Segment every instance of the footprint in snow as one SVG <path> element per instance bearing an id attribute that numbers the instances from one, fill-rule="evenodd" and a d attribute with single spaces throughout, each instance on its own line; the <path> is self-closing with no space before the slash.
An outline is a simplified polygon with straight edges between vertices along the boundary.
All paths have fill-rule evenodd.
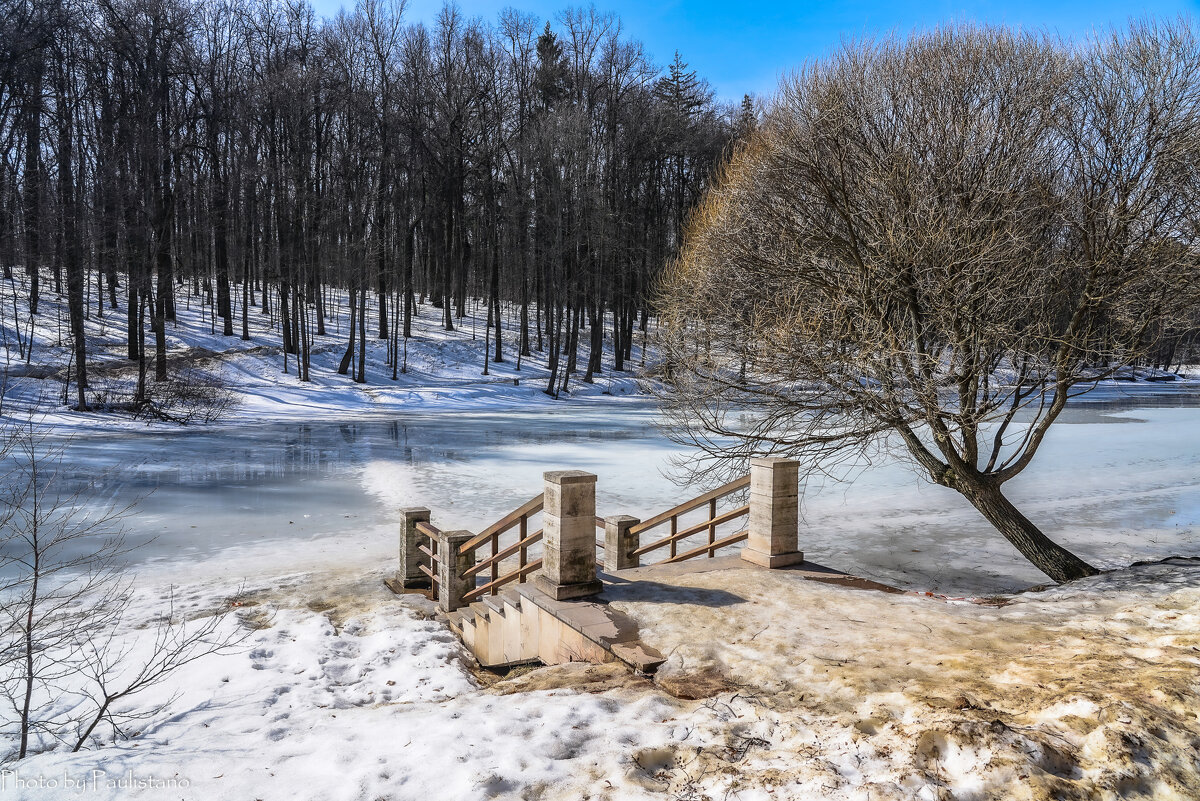
<path id="1" fill-rule="evenodd" d="M 252 669 L 259 670 L 265 669 L 267 661 L 271 659 L 274 655 L 272 650 L 264 648 L 256 648 L 250 652 L 250 657 L 252 661 Z"/>

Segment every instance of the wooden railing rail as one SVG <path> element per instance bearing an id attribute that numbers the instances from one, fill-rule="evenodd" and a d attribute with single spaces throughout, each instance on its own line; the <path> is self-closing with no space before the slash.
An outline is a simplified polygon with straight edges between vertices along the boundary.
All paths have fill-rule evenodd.
<path id="1" fill-rule="evenodd" d="M 728 522 L 749 513 L 749 505 L 744 505 L 706 520 L 681 531 L 674 531 L 668 536 L 635 549 L 631 555 L 639 556 L 649 553 L 664 547 L 671 546 L 671 553 L 668 561 L 675 560 L 677 544 L 681 541 L 707 530 L 709 534 L 709 544 L 704 550 L 716 543 L 715 530 L 718 525 Z"/>
<path id="2" fill-rule="evenodd" d="M 464 576 L 469 577 L 474 576 L 481 572 L 495 568 L 499 563 L 517 553 L 522 552 L 530 546 L 542 539 L 543 531 L 539 530 L 523 538 L 481 561 L 477 561 L 474 566 L 465 572 Z M 520 563 L 524 564 L 526 560 L 522 559 Z"/>
<path id="3" fill-rule="evenodd" d="M 435 601 L 438 597 L 438 566 L 439 562 L 438 547 L 438 537 L 441 533 L 440 529 L 430 523 L 422 521 L 415 524 L 418 532 L 424 535 L 429 542 L 429 546 L 418 545 L 418 550 L 428 556 L 430 561 L 428 569 L 424 564 L 419 566 L 420 571 L 430 578 L 431 584 L 431 596 Z"/>
<path id="4" fill-rule="evenodd" d="M 501 587 L 516 581 L 523 583 L 529 574 L 541 568 L 544 562 L 540 558 L 527 564 L 521 565 L 515 570 L 478 587 L 464 595 L 464 601 L 469 602 L 476 600 L 484 595 L 489 594 L 495 595 Z"/>
<path id="5" fill-rule="evenodd" d="M 736 533 L 718 540 L 710 540 L 708 544 L 700 546 L 665 560 L 666 563 L 680 562 L 707 553 L 710 558 L 714 556 L 716 550 L 745 541 L 749 535 L 747 529 L 742 529 Z"/>
<path id="6" fill-rule="evenodd" d="M 716 536 L 717 526 L 748 514 L 750 505 L 744 505 L 720 514 L 716 513 L 718 501 L 749 486 L 751 477 L 747 475 L 701 495 L 634 526 L 630 530 L 631 534 L 636 535 L 669 522 L 671 531 L 667 536 L 634 549 L 630 555 L 638 557 L 665 547 L 670 548 L 666 562 L 674 562 L 706 554 L 711 558 L 717 549 L 743 541 L 747 536 L 744 531 L 718 540 Z M 708 519 L 679 531 L 679 516 L 708 505 Z M 707 545 L 688 550 L 683 554 L 678 553 L 678 543 L 707 530 Z"/>
<path id="7" fill-rule="evenodd" d="M 463 596 L 466 601 L 474 600 L 486 594 L 496 595 L 503 586 L 514 581 L 524 583 L 528 575 L 541 566 L 541 559 L 531 563 L 528 558 L 528 548 L 542 539 L 543 533 L 541 529 L 531 534 L 527 531 L 530 517 L 542 511 L 544 504 L 544 492 L 534 497 L 483 530 L 461 546 L 459 552 L 463 554 L 476 552 L 476 560 L 473 566 L 464 573 L 465 578 L 474 578 L 482 574 L 486 575 L 486 582 Z M 517 569 L 501 575 L 500 570 L 502 562 L 515 555 L 517 559 Z M 506 546 L 501 545 L 501 536 L 514 528 L 518 529 L 516 541 Z M 486 547 L 490 553 L 479 554 Z"/>
<path id="8" fill-rule="evenodd" d="M 485 529 L 463 545 L 460 549 L 460 553 L 466 553 L 477 548 L 494 536 L 504 532 L 525 519 L 542 510 L 544 502 L 544 494 L 539 494 Z"/>
<path id="9" fill-rule="evenodd" d="M 428 537 L 428 538 L 436 540 L 436 537 L 441 533 L 441 529 L 428 522 L 419 521 L 415 524 L 417 529 Z"/>
<path id="10" fill-rule="evenodd" d="M 698 508 L 706 503 L 718 500 L 732 493 L 748 487 L 750 483 L 750 477 L 748 475 L 725 484 L 711 491 L 670 509 L 635 526 L 631 529 L 630 534 L 639 534 L 658 525 Z"/>

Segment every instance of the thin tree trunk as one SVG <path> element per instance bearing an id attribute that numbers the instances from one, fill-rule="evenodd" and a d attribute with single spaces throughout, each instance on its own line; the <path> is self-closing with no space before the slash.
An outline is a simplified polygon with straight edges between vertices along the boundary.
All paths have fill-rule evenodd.
<path id="1" fill-rule="evenodd" d="M 138 312 L 136 324 L 137 340 L 138 381 L 135 397 L 135 403 L 139 405 L 147 401 L 146 390 L 147 369 L 145 343 L 145 326 L 146 306 L 149 296 L 148 277 L 143 277 L 143 285 L 136 294 Z"/>
<path id="2" fill-rule="evenodd" d="M 40 270 L 42 261 L 42 195 L 41 138 L 42 86 L 44 63 L 39 56 L 34 63 L 31 76 L 29 94 L 32 101 L 27 116 L 25 168 L 26 191 L 24 200 L 26 248 L 25 255 L 25 270 L 30 279 L 29 299 L 28 299 L 30 315 L 36 315 L 38 311 Z"/>
<path id="3" fill-rule="evenodd" d="M 217 311 L 223 322 L 223 335 L 228 337 L 234 335 L 229 273 L 228 240 L 228 200 L 223 180 L 218 175 L 215 179 L 216 187 L 214 191 L 215 245 L 217 297 Z"/>
<path id="4" fill-rule="evenodd" d="M 278 306 L 280 311 L 281 327 L 281 333 L 285 362 L 285 373 L 286 369 L 287 354 L 298 353 L 293 337 L 293 329 L 291 323 L 292 310 L 288 300 L 290 288 L 287 282 L 281 281 L 279 287 L 279 295 Z"/>
<path id="5" fill-rule="evenodd" d="M 296 290 L 294 309 L 294 315 L 297 321 L 299 345 L 298 366 L 299 379 L 303 382 L 308 382 L 310 378 L 309 370 L 310 366 L 310 345 L 309 341 L 310 331 L 308 321 L 308 305 L 298 283 Z"/>
<path id="6" fill-rule="evenodd" d="M 416 231 L 414 226 L 409 228 L 406 243 L 404 281 L 404 306 L 403 335 L 406 340 L 411 336 L 412 317 L 415 309 L 413 279 L 413 269 Z"/>
<path id="7" fill-rule="evenodd" d="M 563 313 L 562 307 L 555 304 L 547 309 L 547 320 L 548 324 L 547 336 L 548 354 L 547 358 L 549 374 L 547 386 L 545 393 L 553 397 L 558 398 L 556 383 L 558 378 L 559 359 L 560 360 L 558 341 L 561 336 Z M 553 325 L 548 325 L 553 320 Z"/>
<path id="8" fill-rule="evenodd" d="M 77 409 L 85 412 L 89 407 L 86 400 L 87 378 L 87 349 L 84 322 L 85 307 L 84 294 L 85 277 L 80 255 L 76 194 L 74 174 L 72 137 L 64 114 L 60 124 L 58 169 L 59 173 L 59 198 L 63 208 L 62 220 L 63 254 L 67 279 L 68 313 L 76 367 Z M 66 90 L 64 85 L 61 91 L 64 98 Z"/>
<path id="9" fill-rule="evenodd" d="M 34 657 L 35 649 L 34 634 L 34 616 L 39 600 L 41 570 L 40 523 L 39 495 L 37 462 L 35 457 L 31 464 L 31 482 L 33 489 L 33 512 L 31 520 L 31 552 L 33 556 L 31 568 L 31 587 L 27 602 L 23 639 L 25 668 L 24 683 L 24 694 L 21 717 L 21 732 L 18 759 L 27 757 L 32 695 L 35 682 L 35 672 Z"/>
<path id="10" fill-rule="evenodd" d="M 494 249 L 491 255 L 491 282 L 489 305 L 489 319 L 493 316 L 494 307 L 494 333 L 495 337 L 493 361 L 497 363 L 503 363 L 502 341 L 501 308 L 499 293 L 499 255 Z M 485 353 L 487 349 L 485 345 Z"/>
<path id="11" fill-rule="evenodd" d="M 359 343 L 358 362 L 354 380 L 358 383 L 365 383 L 365 363 L 367 347 L 366 321 L 367 303 L 367 283 L 363 280 L 360 298 L 359 329 Z"/>
<path id="12" fill-rule="evenodd" d="M 159 382 L 167 381 L 167 356 L 165 330 L 167 299 L 170 292 L 170 224 L 163 211 L 162 225 L 160 232 L 161 239 L 156 247 L 157 253 L 156 263 L 157 271 L 157 292 L 153 312 L 156 353 L 155 360 L 155 380 Z"/>
<path id="13" fill-rule="evenodd" d="M 242 326 L 241 339 L 247 342 L 250 338 L 248 327 L 248 312 L 252 290 L 251 285 L 249 268 L 247 264 L 243 277 L 243 289 L 241 301 L 241 320 Z"/>

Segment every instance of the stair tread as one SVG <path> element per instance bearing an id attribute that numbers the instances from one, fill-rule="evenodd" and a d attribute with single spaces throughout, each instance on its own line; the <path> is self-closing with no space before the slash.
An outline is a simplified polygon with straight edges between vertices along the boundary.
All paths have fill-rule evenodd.
<path id="1" fill-rule="evenodd" d="M 665 657 L 660 652 L 653 648 L 639 641 L 624 643 L 615 643 L 608 647 L 610 652 L 629 665 L 642 672 L 651 672 L 657 668 L 665 662 Z"/>
<path id="2" fill-rule="evenodd" d="M 489 596 L 491 595 L 482 597 L 482 604 L 493 612 L 503 615 L 504 613 L 504 601 L 502 596 Z"/>

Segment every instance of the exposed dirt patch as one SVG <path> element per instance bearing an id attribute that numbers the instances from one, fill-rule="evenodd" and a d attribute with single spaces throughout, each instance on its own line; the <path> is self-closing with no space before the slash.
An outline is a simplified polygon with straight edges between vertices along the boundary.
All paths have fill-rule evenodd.
<path id="1" fill-rule="evenodd" d="M 735 693 L 740 687 L 732 682 L 728 676 L 712 665 L 701 669 L 692 671 L 678 670 L 660 671 L 655 677 L 655 683 L 664 691 L 676 698 L 687 700 L 700 700 L 714 697 L 724 693 Z"/>
<path id="2" fill-rule="evenodd" d="M 307 602 L 304 606 L 311 611 L 319 613 L 338 608 L 336 602 L 320 599 L 314 599 Z"/>
<path id="3" fill-rule="evenodd" d="M 239 619 L 243 625 L 252 630 L 263 630 L 273 627 L 272 616 L 269 611 L 260 607 L 257 607 L 238 612 Z"/>
<path id="4" fill-rule="evenodd" d="M 521 672 L 515 671 L 490 686 L 489 691 L 501 695 L 548 690 L 569 689 L 590 693 L 600 693 L 612 690 L 652 690 L 654 686 L 649 679 L 632 673 L 626 665 L 619 663 L 595 664 L 576 662 L 561 665 L 538 667 Z"/>
<path id="5" fill-rule="evenodd" d="M 306 609 L 311 612 L 324 615 L 335 629 L 342 629 L 347 621 L 373 611 L 380 605 L 396 598 L 377 576 L 338 571 L 301 574 L 282 579 L 275 586 L 243 592 L 237 596 L 236 604 L 246 610 L 238 613 L 244 622 L 253 628 L 268 628 L 270 624 L 270 609 Z M 419 618 L 430 619 L 434 611 L 419 592 L 411 595 L 412 605 L 407 611 Z"/>

